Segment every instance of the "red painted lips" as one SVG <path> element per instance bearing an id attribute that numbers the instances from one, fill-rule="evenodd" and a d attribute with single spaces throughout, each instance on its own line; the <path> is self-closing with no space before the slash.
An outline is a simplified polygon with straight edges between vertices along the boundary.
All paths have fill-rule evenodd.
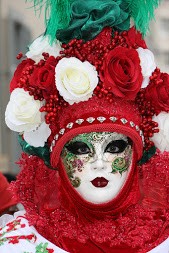
<path id="1" fill-rule="evenodd" d="M 109 181 L 103 177 L 98 177 L 91 181 L 91 183 L 96 187 L 102 188 L 106 186 L 107 186 L 107 185 Z"/>

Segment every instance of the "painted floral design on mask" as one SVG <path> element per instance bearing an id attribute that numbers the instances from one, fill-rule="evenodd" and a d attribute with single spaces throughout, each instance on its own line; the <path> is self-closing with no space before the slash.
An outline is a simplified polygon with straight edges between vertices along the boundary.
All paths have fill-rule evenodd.
<path id="1" fill-rule="evenodd" d="M 71 182 L 72 186 L 76 188 L 77 187 L 80 185 L 80 178 L 76 177 L 74 177 L 74 174 L 77 167 L 80 172 L 83 165 L 82 161 L 75 155 L 69 152 L 65 149 L 62 154 L 62 155 L 64 158 L 64 164 L 67 166 L 65 166 L 67 174 Z"/>
<path id="2" fill-rule="evenodd" d="M 119 157 L 115 159 L 112 164 L 112 173 L 116 173 L 118 171 L 120 173 L 122 173 L 128 169 L 128 167 L 127 167 L 125 159 L 121 157 Z"/>
<path id="3" fill-rule="evenodd" d="M 131 156 L 132 152 L 131 147 L 129 144 L 125 149 L 124 154 L 123 152 L 124 157 L 120 157 L 120 156 L 114 159 L 112 163 L 112 173 L 116 173 L 118 172 L 122 175 L 123 172 L 127 171 L 131 162 Z"/>

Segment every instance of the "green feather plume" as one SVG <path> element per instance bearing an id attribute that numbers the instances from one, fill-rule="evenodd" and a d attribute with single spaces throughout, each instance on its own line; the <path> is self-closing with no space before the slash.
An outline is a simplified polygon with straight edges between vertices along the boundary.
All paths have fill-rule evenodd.
<path id="1" fill-rule="evenodd" d="M 133 18 L 135 25 L 136 29 L 140 31 L 143 35 L 146 35 L 146 33 L 149 29 L 149 23 L 154 17 L 154 11 L 158 6 L 159 5 L 161 0 L 124 0 L 124 1 L 127 5 L 128 3 L 129 13 L 132 19 Z"/>
<path id="2" fill-rule="evenodd" d="M 44 8 L 45 14 L 45 20 L 46 30 L 45 35 L 50 35 L 50 39 L 52 43 L 56 37 L 56 32 L 57 30 L 67 28 L 69 24 L 71 18 L 71 14 L 70 3 L 72 0 L 26 0 L 26 2 L 32 2 L 35 10 L 35 14 L 38 10 L 39 11 L 41 15 L 41 12 Z"/>

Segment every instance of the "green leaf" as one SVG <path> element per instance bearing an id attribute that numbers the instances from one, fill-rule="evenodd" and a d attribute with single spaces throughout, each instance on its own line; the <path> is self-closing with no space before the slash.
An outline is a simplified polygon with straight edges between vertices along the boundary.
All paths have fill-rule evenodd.
<path id="1" fill-rule="evenodd" d="M 151 147 L 148 151 L 144 151 L 143 155 L 141 159 L 138 164 L 141 165 L 145 164 L 154 154 L 155 156 L 156 151 L 156 147 L 155 146 Z"/>
<path id="2" fill-rule="evenodd" d="M 35 147 L 31 146 L 24 140 L 23 139 L 21 135 L 19 135 L 18 138 L 19 143 L 21 146 L 22 150 L 26 153 L 30 155 L 34 155 L 37 156 L 43 160 L 47 166 L 51 168 L 50 161 L 50 154 L 49 147 L 46 142 L 45 147 Z"/>

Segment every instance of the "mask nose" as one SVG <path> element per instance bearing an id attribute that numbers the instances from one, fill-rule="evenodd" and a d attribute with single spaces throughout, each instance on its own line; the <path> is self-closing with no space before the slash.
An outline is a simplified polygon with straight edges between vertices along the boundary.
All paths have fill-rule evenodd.
<path id="1" fill-rule="evenodd" d="M 91 164 L 91 168 L 95 170 L 103 170 L 105 166 L 103 159 L 103 156 L 101 155 L 97 156 L 99 155 L 95 155 L 95 156 L 92 163 Z"/>
<path id="2" fill-rule="evenodd" d="M 103 170 L 104 168 L 104 163 L 102 159 L 98 159 L 95 165 L 94 169 L 99 170 Z"/>
<path id="3" fill-rule="evenodd" d="M 105 166 L 103 158 L 103 154 L 104 156 L 103 152 L 102 147 L 101 145 L 98 145 L 96 151 L 96 152 L 92 160 L 91 161 L 91 168 L 94 170 L 102 170 L 106 167 Z"/>

